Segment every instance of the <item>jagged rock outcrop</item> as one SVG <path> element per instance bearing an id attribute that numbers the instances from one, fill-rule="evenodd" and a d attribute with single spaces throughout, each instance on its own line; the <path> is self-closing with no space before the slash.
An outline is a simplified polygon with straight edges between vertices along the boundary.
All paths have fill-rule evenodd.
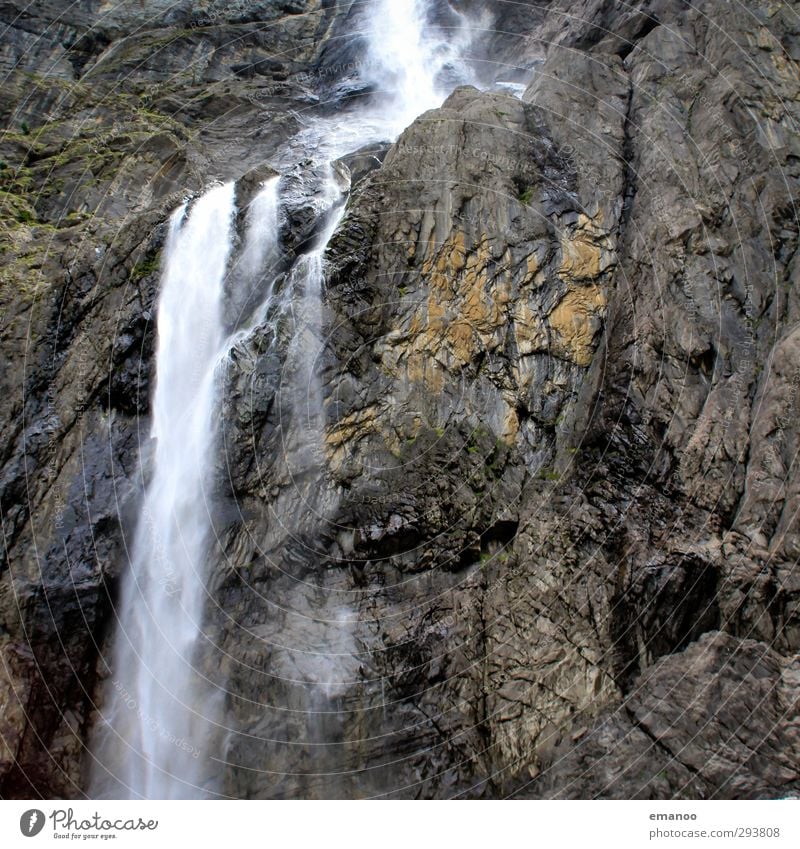
<path id="1" fill-rule="evenodd" d="M 487 4 L 497 17 L 481 61 L 537 66 L 523 98 L 464 87 L 408 128 L 394 145 L 352 161 L 353 191 L 328 253 L 321 324 L 303 339 L 319 356 L 308 369 L 284 315 L 235 350 L 225 377 L 223 443 L 210 631 L 226 659 L 208 669 L 228 690 L 228 715 L 235 729 L 222 782 L 228 795 L 735 798 L 788 796 L 798 793 L 798 650 L 797 289 L 799 34 L 795 4 L 708 2 L 700 10 L 677 0 L 556 2 Z M 25 61 L 3 94 L 3 263 L 9 272 L 3 286 L 2 514 L 5 544 L 0 572 L 0 794 L 81 795 L 82 763 L 114 594 L 141 487 L 137 459 L 147 420 L 158 260 L 166 215 L 182 194 L 275 160 L 303 110 L 342 108 L 354 99 L 347 68 L 357 44 L 344 41 L 351 4 L 248 4 L 216 14 L 225 4 L 152 4 L 152 22 L 124 3 L 98 28 L 74 19 L 65 30 L 45 3 L 15 20 L 3 61 Z M 301 257 L 315 222 L 301 206 L 288 218 L 285 246 Z M 322 412 L 312 423 L 291 381 L 299 373 L 317 376 Z"/>

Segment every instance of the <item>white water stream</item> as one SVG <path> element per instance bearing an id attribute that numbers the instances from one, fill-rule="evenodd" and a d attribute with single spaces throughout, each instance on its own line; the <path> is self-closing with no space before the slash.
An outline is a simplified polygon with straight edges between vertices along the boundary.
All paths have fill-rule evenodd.
<path id="1" fill-rule="evenodd" d="M 223 347 L 223 296 L 225 276 L 232 245 L 235 186 L 231 183 L 211 189 L 188 210 L 185 204 L 172 215 L 166 247 L 158 315 L 157 373 L 151 436 L 155 444 L 152 478 L 147 488 L 117 618 L 118 628 L 114 649 L 110 704 L 105 716 L 106 724 L 93 754 L 107 773 L 94 777 L 99 795 L 157 798 L 194 797 L 202 792 L 200 741 L 209 737 L 207 692 L 193 665 L 205 600 L 205 568 L 209 531 L 210 457 L 215 446 L 215 366 Z"/>

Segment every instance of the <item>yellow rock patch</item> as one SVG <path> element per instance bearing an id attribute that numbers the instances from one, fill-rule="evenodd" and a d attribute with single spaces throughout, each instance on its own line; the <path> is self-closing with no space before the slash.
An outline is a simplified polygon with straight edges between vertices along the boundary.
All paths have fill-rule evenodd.
<path id="1" fill-rule="evenodd" d="M 564 232 L 561 237 L 562 261 L 558 273 L 561 278 L 567 280 L 578 280 L 595 279 L 611 265 L 610 246 L 607 235 L 600 227 L 600 221 L 581 214 L 575 228 L 568 232 Z"/>
<path id="2" fill-rule="evenodd" d="M 374 404 L 364 408 L 344 417 L 333 426 L 326 430 L 324 439 L 330 467 L 335 471 L 340 469 L 344 463 L 349 452 L 349 447 L 365 436 L 379 431 L 379 418 L 380 412 Z"/>
<path id="3" fill-rule="evenodd" d="M 527 302 L 521 300 L 513 305 L 512 317 L 514 322 L 514 332 L 518 351 L 521 356 L 529 355 L 535 352 L 548 350 L 548 336 L 547 327 L 542 318 L 532 310 Z"/>
<path id="4" fill-rule="evenodd" d="M 464 232 L 456 231 L 424 262 L 421 270 L 428 283 L 428 297 L 412 317 L 407 335 L 398 336 L 393 346 L 396 360 L 405 359 L 410 380 L 431 379 L 431 367 L 436 371 L 447 366 L 462 366 L 472 361 L 479 352 L 496 343 L 496 331 L 505 321 L 504 307 L 511 300 L 511 283 L 507 269 L 511 258 L 506 256 L 497 266 L 505 270 L 490 279 L 490 264 L 492 260 L 489 240 L 485 233 L 476 247 L 466 248 Z M 427 356 L 428 363 L 424 364 L 419 360 Z"/>
<path id="5" fill-rule="evenodd" d="M 367 433 L 377 430 L 378 409 L 372 405 L 344 417 L 326 432 L 325 439 L 328 445 L 337 446 L 361 437 Z"/>
<path id="6" fill-rule="evenodd" d="M 594 286 L 571 288 L 548 316 L 548 322 L 554 334 L 552 344 L 555 351 L 581 366 L 587 367 L 591 362 L 594 351 L 594 340 L 605 312 L 606 298 L 600 287 Z"/>

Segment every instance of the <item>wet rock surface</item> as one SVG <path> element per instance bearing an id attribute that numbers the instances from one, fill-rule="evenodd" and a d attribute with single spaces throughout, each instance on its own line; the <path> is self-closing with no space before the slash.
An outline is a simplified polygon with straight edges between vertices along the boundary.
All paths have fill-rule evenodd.
<path id="1" fill-rule="evenodd" d="M 797 132 L 800 34 L 791 5 L 756 3 L 744 10 L 713 0 L 701 11 L 671 0 L 623 3 L 488 4 L 496 19 L 483 45 L 485 76 L 502 79 L 488 58 L 524 70 L 525 95 L 462 88 L 413 123 L 391 147 L 364 150 L 345 161 L 353 189 L 328 251 L 321 317 L 303 339 L 315 354 L 311 371 L 297 352 L 296 318 L 277 310 L 233 352 L 225 374 L 209 634 L 218 647 L 199 660 L 229 693 L 227 715 L 235 731 L 220 778 L 225 794 L 249 797 L 337 796 L 594 798 L 752 798 L 796 795 L 798 787 L 798 473 Z M 113 605 L 146 476 L 159 263 L 170 210 L 214 179 L 247 177 L 238 190 L 247 199 L 296 128 L 339 95 L 358 45 L 340 37 L 356 10 L 349 4 L 277 3 L 129 4 L 57 25 L 60 3 L 2 5 L 12 30 L 1 57 L 11 73 L 2 96 L 2 325 L 0 632 L 0 796 L 80 797 L 85 791 L 86 746 L 113 619 Z M 316 175 L 300 162 L 286 182 L 283 288 L 321 225 L 301 199 Z M 310 373 L 321 401 L 317 419 L 307 416 Z"/>

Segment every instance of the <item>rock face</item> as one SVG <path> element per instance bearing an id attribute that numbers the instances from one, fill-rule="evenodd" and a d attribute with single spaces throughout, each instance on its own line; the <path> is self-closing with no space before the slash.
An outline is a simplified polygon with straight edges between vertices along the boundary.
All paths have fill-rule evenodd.
<path id="1" fill-rule="evenodd" d="M 227 715 L 234 729 L 221 782 L 226 795 L 254 797 L 333 796 L 594 798 L 744 798 L 800 793 L 798 501 L 797 441 L 800 317 L 797 285 L 800 29 L 790 4 L 707 2 L 701 11 L 676 0 L 616 4 L 558 0 L 543 4 L 483 4 L 495 17 L 478 59 L 489 86 L 492 62 L 535 70 L 522 97 L 463 87 L 408 128 L 394 145 L 353 156 L 347 209 L 327 250 L 322 315 L 302 339 L 284 319 L 259 328 L 235 350 L 225 379 L 210 634 L 222 653 L 204 659 L 228 691 Z M 1 55 L 12 74 L 2 96 L 2 343 L 3 348 L 0 611 L 0 796 L 80 796 L 85 793 L 86 749 L 113 624 L 113 603 L 143 486 L 138 457 L 147 432 L 159 259 L 166 217 L 182 196 L 217 178 L 240 178 L 240 197 L 252 191 L 253 168 L 276 162 L 304 111 L 344 109 L 354 91 L 344 69 L 359 45 L 344 38 L 355 11 L 349 3 L 85 3 L 87 18 L 61 25 L 59 4 L 10 2 L 0 10 L 13 27 Z M 286 211 L 284 287 L 315 233 L 313 216 L 300 203 Z M 284 179 L 288 198 L 319 178 L 300 162 Z M 295 387 L 313 374 L 320 407 L 312 423 Z"/>

